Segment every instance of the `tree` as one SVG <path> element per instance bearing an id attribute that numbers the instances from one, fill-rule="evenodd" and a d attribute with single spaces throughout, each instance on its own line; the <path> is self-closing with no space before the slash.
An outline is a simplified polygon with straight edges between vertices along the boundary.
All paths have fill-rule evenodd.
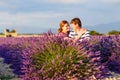
<path id="1" fill-rule="evenodd" d="M 99 33 L 93 30 L 91 30 L 90 33 L 90 35 L 99 35 Z"/>
<path id="2" fill-rule="evenodd" d="M 8 29 L 6 29 L 6 32 L 10 32 L 10 30 Z"/>
<path id="3" fill-rule="evenodd" d="M 4 35 L 5 34 L 0 32 L 0 35 Z"/>
<path id="4" fill-rule="evenodd" d="M 120 31 L 114 30 L 111 31 L 107 33 L 110 35 L 119 35 L 120 33 Z"/>
<path id="5" fill-rule="evenodd" d="M 10 31 L 13 33 L 17 31 L 14 29 Z"/>

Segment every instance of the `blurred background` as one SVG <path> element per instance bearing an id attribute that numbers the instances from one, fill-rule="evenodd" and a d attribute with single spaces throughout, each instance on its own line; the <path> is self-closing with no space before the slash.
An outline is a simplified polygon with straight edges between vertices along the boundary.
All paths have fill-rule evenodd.
<path id="1" fill-rule="evenodd" d="M 99 33 L 106 33 L 110 31 L 115 30 L 120 31 L 120 0 L 79 0 L 23 0 L 0 0 L 0 33 L 4 33 L 4 30 L 7 29 L 14 29 L 20 34 L 24 34 L 22 33 L 28 34 L 32 33 L 31 34 L 35 33 L 37 34 L 41 33 L 46 32 L 49 30 L 50 30 L 55 33 L 57 33 L 57 30 L 59 26 L 59 22 L 62 20 L 67 20 L 70 22 L 71 19 L 75 17 L 79 17 L 81 19 L 83 26 L 89 30 L 94 30 Z"/>

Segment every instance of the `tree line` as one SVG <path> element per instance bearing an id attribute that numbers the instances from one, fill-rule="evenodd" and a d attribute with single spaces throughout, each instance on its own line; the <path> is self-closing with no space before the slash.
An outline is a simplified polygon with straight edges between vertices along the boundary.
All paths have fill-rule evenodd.
<path id="1" fill-rule="evenodd" d="M 113 30 L 106 33 L 108 35 L 120 35 L 120 31 L 116 30 Z M 90 35 L 105 35 L 102 33 L 100 33 L 94 30 L 91 30 L 90 33 Z"/>

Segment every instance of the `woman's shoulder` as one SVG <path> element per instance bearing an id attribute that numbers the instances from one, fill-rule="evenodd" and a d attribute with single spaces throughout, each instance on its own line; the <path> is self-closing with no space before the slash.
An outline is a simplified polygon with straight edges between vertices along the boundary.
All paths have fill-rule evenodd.
<path id="1" fill-rule="evenodd" d="M 57 33 L 56 36 L 61 36 L 66 37 L 67 35 L 67 34 L 60 32 L 61 33 Z"/>
<path id="2" fill-rule="evenodd" d="M 60 32 L 56 34 L 56 36 L 60 36 L 64 34 L 61 32 Z"/>

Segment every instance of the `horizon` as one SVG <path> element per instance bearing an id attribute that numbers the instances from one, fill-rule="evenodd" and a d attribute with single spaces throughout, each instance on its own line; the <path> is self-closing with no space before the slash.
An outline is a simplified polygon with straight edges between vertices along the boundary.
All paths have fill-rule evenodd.
<path id="1" fill-rule="evenodd" d="M 41 33 L 46 32 L 51 29 L 53 32 L 57 32 L 57 30 L 59 27 L 59 25 L 60 21 L 65 20 L 67 20 L 69 23 L 71 19 L 75 17 L 79 17 L 81 19 L 83 26 L 84 27 L 85 27 L 92 30 L 92 29 L 97 31 L 101 33 L 104 32 L 102 33 L 109 32 L 106 30 L 113 30 L 115 29 L 120 30 L 119 25 L 115 28 L 114 26 L 110 26 L 105 29 L 104 28 L 100 29 L 99 26 L 97 27 L 92 27 L 92 26 L 103 24 L 107 24 L 115 22 L 119 22 L 120 24 L 120 0 L 102 0 L 98 1 L 94 0 L 56 0 L 46 0 L 42 1 L 36 0 L 26 0 L 22 1 L 18 0 L 1 0 L 0 3 L 0 32 L 4 32 L 4 29 L 17 29 L 15 30 L 19 33 Z M 104 25 L 103 27 L 105 27 Z"/>
<path id="2" fill-rule="evenodd" d="M 28 35 L 34 35 L 32 34 L 36 35 L 40 35 L 46 33 L 48 33 L 50 31 L 54 34 L 59 33 L 51 30 L 45 31 L 47 32 L 36 33 L 32 32 L 34 33 L 30 32 L 32 33 L 20 33 L 18 32 L 14 29 L 15 30 L 17 33 L 17 35 L 25 35 L 23 34 Z M 115 31 L 119 31 L 120 33 L 120 30 L 112 30 L 102 33 L 95 30 L 88 30 L 91 31 L 95 31 L 99 33 L 100 34 L 108 34 L 108 32 Z M 4 32 L 0 32 L 0 35 L 4 35 Z M 13 30 L 13 29 L 9 29 L 10 31 Z"/>

